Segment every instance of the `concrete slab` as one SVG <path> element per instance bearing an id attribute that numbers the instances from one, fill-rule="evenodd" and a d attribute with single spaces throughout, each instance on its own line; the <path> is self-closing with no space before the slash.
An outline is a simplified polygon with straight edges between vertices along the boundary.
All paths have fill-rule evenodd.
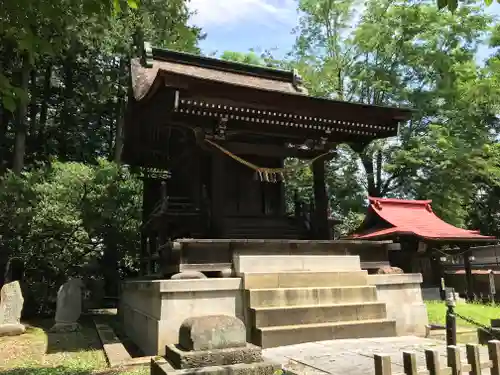
<path id="1" fill-rule="evenodd" d="M 315 342 L 267 349 L 263 350 L 263 358 L 280 363 L 291 372 L 300 375 L 340 374 L 345 375 L 365 375 L 374 373 L 374 354 L 382 354 L 391 356 L 393 374 L 403 374 L 403 351 L 413 351 L 416 355 L 419 370 L 425 370 L 425 355 L 424 351 L 428 349 L 437 350 L 440 354 L 442 366 L 446 365 L 446 345 L 441 341 L 411 336 L 401 337 L 335 340 Z M 487 347 L 480 347 L 480 357 L 482 362 L 488 359 Z M 458 345 L 461 349 L 461 359 L 465 361 L 465 345 Z"/>

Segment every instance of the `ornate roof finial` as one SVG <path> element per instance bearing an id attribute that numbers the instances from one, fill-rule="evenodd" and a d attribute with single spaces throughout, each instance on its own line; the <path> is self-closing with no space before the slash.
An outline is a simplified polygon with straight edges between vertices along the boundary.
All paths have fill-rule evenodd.
<path id="1" fill-rule="evenodd" d="M 292 80 L 292 84 L 296 90 L 307 95 L 308 94 L 307 90 L 303 85 L 303 80 L 299 73 L 297 69 L 293 68 L 292 71 L 293 76 Z"/>

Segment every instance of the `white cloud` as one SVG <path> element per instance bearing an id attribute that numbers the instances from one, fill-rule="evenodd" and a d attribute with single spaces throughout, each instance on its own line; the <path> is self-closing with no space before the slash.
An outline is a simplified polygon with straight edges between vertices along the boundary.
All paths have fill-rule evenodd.
<path id="1" fill-rule="evenodd" d="M 251 23 L 256 26 L 266 26 L 267 28 L 275 26 L 281 28 L 285 26 L 295 25 L 297 19 L 296 4 L 295 0 L 190 0 L 188 4 L 191 11 L 197 12 L 190 18 L 190 23 L 199 27 L 206 28 L 215 26 L 229 28 L 245 23 Z"/>

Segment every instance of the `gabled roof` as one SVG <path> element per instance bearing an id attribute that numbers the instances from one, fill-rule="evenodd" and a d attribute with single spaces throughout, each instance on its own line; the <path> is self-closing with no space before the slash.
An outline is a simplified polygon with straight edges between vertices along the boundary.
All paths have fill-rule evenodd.
<path id="1" fill-rule="evenodd" d="M 431 200 L 406 200 L 369 197 L 370 206 L 365 221 L 357 232 L 351 238 L 362 239 L 377 239 L 388 238 L 403 235 L 415 236 L 425 240 L 487 241 L 494 242 L 496 237 L 479 235 L 479 231 L 462 229 L 447 223 L 434 214 L 431 207 Z"/>
<path id="2" fill-rule="evenodd" d="M 244 103 L 251 107 L 237 110 L 237 116 L 244 112 L 246 118 L 253 107 L 259 108 L 269 115 L 279 112 L 289 112 L 284 116 L 278 116 L 277 121 L 282 122 L 287 119 L 302 122 L 305 129 L 315 129 L 322 126 L 339 128 L 353 135 L 366 134 L 373 138 L 396 136 L 399 122 L 410 120 L 413 111 L 409 109 L 362 104 L 308 96 L 302 84 L 302 80 L 295 70 L 283 70 L 257 66 L 151 47 L 149 43 L 145 43 L 142 59 L 133 59 L 131 63 L 131 77 L 134 100 L 142 101 L 152 96 L 161 86 L 181 89 L 186 100 L 216 104 L 230 106 L 240 106 Z"/>
<path id="3" fill-rule="evenodd" d="M 131 72 L 133 92 L 136 100 L 140 100 L 154 93 L 156 87 L 154 83 L 158 76 L 164 73 L 199 79 L 201 81 L 205 80 L 256 89 L 285 93 L 304 94 L 305 90 L 300 86 L 301 78 L 291 70 L 287 71 L 233 62 L 175 51 L 152 48 L 152 58 L 149 62 L 149 66 L 144 66 L 140 59 L 136 58 L 131 60 Z"/>

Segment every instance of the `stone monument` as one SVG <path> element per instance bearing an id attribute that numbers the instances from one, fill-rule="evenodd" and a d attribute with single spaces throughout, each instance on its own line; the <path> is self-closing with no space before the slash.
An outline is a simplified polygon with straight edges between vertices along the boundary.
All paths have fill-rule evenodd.
<path id="1" fill-rule="evenodd" d="M 20 320 L 24 302 L 20 285 L 18 281 L 6 283 L 1 289 L 0 294 L 0 336 L 15 335 L 19 335 L 25 332 L 25 327 L 20 322 Z"/>
<path id="2" fill-rule="evenodd" d="M 71 278 L 64 284 L 60 288 L 57 295 L 57 302 L 55 318 L 55 324 L 51 329 L 52 332 L 69 332 L 79 330 L 78 320 L 80 317 L 82 310 L 82 293 L 83 283 L 81 279 L 77 278 Z"/>
<path id="3" fill-rule="evenodd" d="M 246 342 L 246 328 L 243 322 L 236 317 L 221 315 L 208 315 L 210 316 L 190 317 L 184 321 L 179 331 L 179 345 L 166 345 L 166 356 L 167 364 L 152 360 L 151 367 L 151 375 L 162 375 L 169 374 L 187 375 L 203 373 L 223 374 L 228 373 L 235 373 L 243 375 L 270 375 L 281 369 L 281 365 L 263 360 L 261 348 Z"/>

